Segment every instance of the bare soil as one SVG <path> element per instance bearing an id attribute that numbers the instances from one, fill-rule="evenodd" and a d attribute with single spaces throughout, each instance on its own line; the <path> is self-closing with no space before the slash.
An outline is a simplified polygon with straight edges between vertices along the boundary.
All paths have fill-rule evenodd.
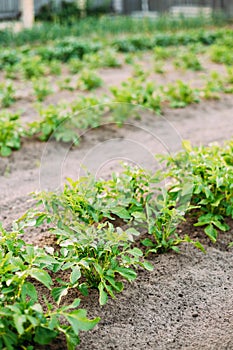
<path id="1" fill-rule="evenodd" d="M 233 350 L 233 299 L 232 295 L 233 283 L 233 251 L 227 248 L 229 242 L 233 240 L 233 222 L 229 222 L 231 229 L 227 234 L 220 234 L 219 241 L 216 245 L 211 244 L 201 230 L 193 227 L 190 219 L 179 230 L 201 240 L 206 249 L 206 255 L 189 245 L 182 245 L 179 255 L 172 252 L 164 255 L 150 257 L 155 267 L 154 272 L 139 271 L 138 278 L 134 283 L 125 285 L 125 290 L 114 300 L 110 300 L 104 308 L 98 305 L 97 293 L 93 291 L 90 297 L 82 302 L 82 306 L 88 309 L 88 317 L 101 316 L 101 321 L 93 331 L 81 334 L 81 350 L 105 349 L 112 350 L 163 350 L 190 349 Z M 12 222 L 25 212 L 32 204 L 28 195 L 32 191 L 47 189 L 51 190 L 61 187 L 67 176 L 75 178 L 85 173 L 82 163 L 97 176 L 108 177 L 112 172 L 120 169 L 119 160 L 127 161 L 153 170 L 160 166 L 153 155 L 160 153 L 174 152 L 181 148 L 182 139 L 189 139 L 194 145 L 222 142 L 233 137 L 233 96 L 223 95 L 220 100 L 204 102 L 181 109 L 173 110 L 167 108 L 162 117 L 155 116 L 145 110 L 140 111 L 141 120 L 132 119 L 120 128 L 113 124 L 104 125 L 96 129 L 87 131 L 82 137 L 81 147 L 73 148 L 68 145 L 49 142 L 46 145 L 35 140 L 23 142 L 22 149 L 6 159 L 0 159 L 0 219 L 5 227 L 10 228 Z M 24 238 L 29 242 L 43 246 L 53 244 L 53 240 L 46 231 L 35 232 Z M 64 341 L 60 339 L 46 349 L 60 350 L 65 349 Z M 25 107 L 25 118 L 29 118 L 29 104 L 22 99 L 20 107 Z M 105 79 L 109 81 L 120 79 L 115 72 L 110 76 L 109 70 Z"/>

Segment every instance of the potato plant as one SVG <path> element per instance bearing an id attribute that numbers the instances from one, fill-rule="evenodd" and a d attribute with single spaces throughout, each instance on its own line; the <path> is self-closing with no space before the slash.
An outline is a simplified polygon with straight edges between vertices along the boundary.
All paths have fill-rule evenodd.
<path id="1" fill-rule="evenodd" d="M 80 74 L 77 83 L 77 88 L 79 88 L 82 90 L 92 90 L 97 88 L 101 86 L 103 82 L 100 76 L 98 75 L 93 71 L 85 69 L 83 69 Z"/>
<path id="2" fill-rule="evenodd" d="M 189 52 L 185 52 L 178 55 L 178 57 L 173 62 L 175 67 L 186 69 L 194 71 L 202 71 L 203 69 L 203 68 L 200 62 L 195 53 Z"/>
<path id="3" fill-rule="evenodd" d="M 149 81 L 143 82 L 144 79 L 140 78 L 138 79 L 131 78 L 127 81 L 122 83 L 121 87 L 111 87 L 111 91 L 114 97 L 113 102 L 118 102 L 131 104 L 136 106 L 138 105 L 152 110 L 156 112 L 156 114 L 161 114 L 161 110 L 162 106 L 161 105 L 162 101 L 161 94 L 158 89 L 153 82 Z"/>
<path id="4" fill-rule="evenodd" d="M 19 119 L 19 115 L 17 113 L 1 112 L 0 115 L 0 131 L 1 129 L 0 138 L 0 155 L 5 157 L 10 155 L 11 154 L 13 150 L 17 150 L 20 148 L 21 144 L 21 138 L 25 135 L 25 131 L 22 126 Z"/>
<path id="5" fill-rule="evenodd" d="M 179 80 L 174 83 L 166 84 L 168 85 L 161 88 L 164 98 L 165 102 L 167 99 L 170 103 L 170 107 L 175 108 L 183 108 L 188 105 L 193 103 L 197 103 L 200 101 L 199 98 L 199 93 L 197 89 L 193 89 L 187 84 L 180 80 Z"/>
<path id="6" fill-rule="evenodd" d="M 123 290 L 123 282 L 118 280 L 117 276 L 128 281 L 134 280 L 137 275 L 135 269 L 140 266 L 148 270 L 153 268 L 143 257 L 143 253 L 139 248 L 133 247 L 134 237 L 140 234 L 135 228 L 121 229 L 114 221 L 129 222 L 141 215 L 146 203 L 153 193 L 149 186 L 151 175 L 137 168 L 133 169 L 126 167 L 123 173 L 120 177 L 113 176 L 111 180 L 106 181 L 102 180 L 96 181 L 93 177 L 83 178 L 77 181 L 68 180 L 69 184 L 65 186 L 63 192 L 58 194 L 45 192 L 36 195 L 39 204 L 43 203 L 45 211 L 30 211 L 17 222 L 22 229 L 32 225 L 39 226 L 46 220 L 51 226 L 52 232 L 57 236 L 60 249 L 59 259 L 62 270 L 70 270 L 70 282 L 61 281 L 61 286 L 54 290 L 58 303 L 63 295 L 67 295 L 69 288 L 77 288 L 86 295 L 88 288 L 96 288 L 99 292 L 99 299 L 101 306 L 107 302 L 108 295 L 115 298 L 115 293 Z M 79 286 L 79 281 L 82 276 L 82 282 Z"/>
<path id="7" fill-rule="evenodd" d="M 99 318 L 91 320 L 86 318 L 86 310 L 78 308 L 80 303 L 79 299 L 74 300 L 70 305 L 64 306 L 57 308 L 46 300 L 41 304 L 38 299 L 38 293 L 36 285 L 33 281 L 37 281 L 47 289 L 51 290 L 53 282 L 49 272 L 59 271 L 60 263 L 55 257 L 50 254 L 46 253 L 44 249 L 35 247 L 24 242 L 19 236 L 19 231 L 7 232 L 0 226 L 1 237 L 0 240 L 0 268 L 1 274 L 0 283 L 1 287 L 0 304 L 0 345 L 2 349 L 36 349 L 38 345 L 45 345 L 49 344 L 60 334 L 64 334 L 66 339 L 68 349 L 75 350 L 76 346 L 79 342 L 79 331 L 86 331 L 91 329 L 98 323 Z M 63 323 L 65 319 L 67 323 Z"/>
<path id="8" fill-rule="evenodd" d="M 0 83 L 0 106 L 4 108 L 10 107 L 15 101 L 15 90 L 11 82 L 9 81 L 5 82 L 7 83 Z"/>
<path id="9" fill-rule="evenodd" d="M 195 226 L 205 226 L 204 230 L 211 240 L 215 242 L 217 238 L 217 230 L 223 231 L 227 231 L 229 228 L 225 221 L 225 217 L 229 217 L 233 218 L 233 165 L 232 157 L 233 153 L 233 144 L 231 140 L 223 146 L 217 144 L 207 147 L 192 147 L 189 142 L 183 142 L 184 150 L 173 157 L 166 157 L 168 170 L 166 175 L 174 179 L 174 183 L 169 190 L 173 198 L 178 200 L 183 190 L 182 184 L 187 181 L 192 185 L 192 194 L 190 197 L 191 205 L 196 206 L 195 213 L 199 219 Z"/>
<path id="10" fill-rule="evenodd" d="M 33 79 L 33 88 L 34 94 L 37 100 L 40 102 L 44 101 L 47 96 L 52 93 L 52 90 L 50 86 L 49 85 L 49 81 L 46 79 L 41 78 L 39 79 Z"/>
<path id="11" fill-rule="evenodd" d="M 57 141 L 68 142 L 72 142 L 77 145 L 79 143 L 79 139 L 77 133 L 74 128 L 75 126 L 71 118 L 70 114 L 66 112 L 65 113 L 57 106 L 51 105 L 45 109 L 40 110 L 41 119 L 28 124 L 28 133 L 30 136 L 35 135 L 42 141 L 47 141 L 51 138 Z"/>

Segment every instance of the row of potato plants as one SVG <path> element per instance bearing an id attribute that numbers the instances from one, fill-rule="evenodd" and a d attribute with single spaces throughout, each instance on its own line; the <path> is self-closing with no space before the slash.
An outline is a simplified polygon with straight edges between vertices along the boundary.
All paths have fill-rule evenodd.
<path id="1" fill-rule="evenodd" d="M 64 40 L 59 40 L 54 42 L 51 47 L 34 47 L 24 46 L 20 49 L 15 49 L 11 48 L 0 51 L 0 70 L 5 71 L 6 78 L 10 80 L 0 85 L 0 101 L 1 107 L 8 107 L 17 100 L 14 85 L 11 80 L 22 78 L 30 82 L 29 86 L 33 88 L 33 93 L 37 101 L 43 101 L 47 96 L 53 92 L 48 79 L 48 75 L 60 75 L 62 67 L 60 62 L 67 62 L 71 74 L 79 73 L 76 84 L 70 84 L 70 77 L 58 82 L 59 88 L 73 90 L 77 89 L 86 90 L 91 90 L 97 88 L 103 84 L 102 78 L 93 70 L 103 67 L 120 67 L 123 61 L 117 57 L 117 52 L 121 51 L 125 52 L 119 44 L 123 41 L 128 49 L 129 54 L 126 55 L 125 62 L 130 63 L 134 62 L 134 57 L 133 53 L 139 54 L 139 51 L 148 50 L 154 50 L 154 69 L 156 73 L 164 73 L 163 65 L 166 59 L 175 58 L 174 63 L 175 67 L 197 71 L 204 70 L 196 55 L 201 52 L 206 52 L 205 45 L 211 46 L 208 50 L 211 59 L 215 62 L 231 66 L 233 62 L 231 52 L 232 34 L 232 30 L 220 30 L 212 32 L 198 31 L 187 33 L 176 33 L 176 35 L 166 34 L 156 34 L 156 40 L 154 36 L 138 37 L 127 37 L 104 42 L 98 42 L 94 41 L 89 43 L 71 37 Z M 212 82 L 207 82 L 202 95 L 209 98 L 217 96 L 216 87 Z M 180 53 L 172 48 L 175 42 L 184 45 Z M 192 96 L 188 96 L 187 100 L 195 101 L 198 99 Z M 230 67 L 228 70 L 232 81 L 232 70 Z M 134 49 L 130 49 L 133 42 L 135 46 Z M 60 54 L 55 55 L 56 49 Z M 227 92 L 233 91 L 231 87 Z M 135 69 L 138 75 L 136 64 Z M 188 50 L 183 49 L 188 46 Z M 151 42 L 150 46 L 147 41 Z"/>
<path id="2" fill-rule="evenodd" d="M 215 99 L 220 98 L 221 93 L 233 93 L 233 72 L 232 68 L 228 68 L 228 73 L 226 77 L 222 77 L 216 72 L 212 72 L 210 76 L 206 81 L 205 86 L 201 88 L 194 88 L 180 80 L 163 86 L 156 86 L 154 82 L 146 79 L 147 72 L 138 67 L 134 77 L 127 80 L 119 87 L 111 87 L 112 97 L 103 95 L 99 97 L 89 96 L 81 96 L 75 101 L 68 106 L 64 103 L 56 106 L 51 105 L 46 108 L 40 107 L 39 109 L 40 119 L 23 126 L 19 113 L 12 113 L 5 110 L 0 113 L 0 126 L 2 131 L 0 137 L 0 156 L 9 156 L 13 150 L 18 150 L 21 145 L 21 139 L 25 137 L 37 137 L 42 141 L 48 141 L 51 137 L 58 141 L 67 142 L 72 142 L 75 146 L 80 143 L 82 133 L 89 128 L 95 128 L 112 121 L 121 126 L 127 118 L 138 114 L 133 110 L 138 106 L 151 110 L 159 115 L 163 112 L 163 109 L 168 103 L 171 108 L 179 108 L 184 107 L 192 103 L 198 103 L 202 99 Z"/>
<path id="3" fill-rule="evenodd" d="M 185 57 L 177 57 L 184 61 L 184 66 L 189 66 L 190 62 L 192 67 L 195 68 L 192 61 L 196 61 L 194 54 L 200 50 L 204 50 L 205 45 L 212 46 L 210 49 L 211 57 L 215 62 L 224 63 L 229 65 L 232 64 L 231 55 L 232 30 L 220 30 L 209 32 L 201 31 L 170 33 L 161 33 L 154 35 L 147 35 L 133 37 L 127 36 L 123 38 L 101 41 L 91 40 L 88 42 L 75 37 L 69 37 L 65 39 L 53 41 L 50 46 L 42 47 L 33 47 L 25 45 L 19 49 L 13 48 L 4 49 L 0 51 L 0 70 L 6 71 L 6 77 L 16 79 L 19 77 L 26 79 L 36 78 L 51 74 L 59 75 L 61 71 L 61 62 L 66 62 L 70 65 L 71 72 L 80 70 L 84 65 L 94 69 L 104 67 L 119 67 L 121 63 L 117 56 L 117 52 L 138 53 L 145 50 L 162 50 L 163 53 L 168 53 L 169 49 L 177 45 L 185 47 L 186 46 L 193 52 L 192 56 L 191 53 Z M 168 58 L 169 55 L 162 55 L 162 59 Z M 177 56 L 177 51 L 172 50 L 174 55 Z M 197 63 L 196 68 L 201 69 Z"/>
<path id="4" fill-rule="evenodd" d="M 184 31 L 161 33 L 144 33 L 140 35 L 133 36 L 128 34 L 118 37 L 108 37 L 104 39 L 98 38 L 92 38 L 88 41 L 77 37 L 71 36 L 64 39 L 51 40 L 50 45 L 44 46 L 39 46 L 37 42 L 33 47 L 25 44 L 19 48 L 12 46 L 4 49 L 0 51 L 0 69 L 16 66 L 20 63 L 21 64 L 26 77 L 30 77 L 30 72 L 35 64 L 39 65 L 45 63 L 47 64 L 55 62 L 68 62 L 72 59 L 76 59 L 85 60 L 88 55 L 96 55 L 97 60 L 96 64 L 99 63 L 98 57 L 104 60 L 111 54 L 111 49 L 115 52 L 121 52 L 126 53 L 152 50 L 157 47 L 165 48 L 181 46 L 185 46 L 189 47 L 199 45 L 210 46 L 214 45 L 214 48 L 223 47 L 227 49 L 231 47 L 233 30 L 224 28 L 210 31 L 206 30 Z M 42 70 L 46 73 L 46 67 L 42 65 Z M 33 61 L 31 65 L 30 59 Z"/>
<path id="5" fill-rule="evenodd" d="M 233 139 L 222 145 L 215 144 L 207 147 L 192 147 L 188 141 L 183 141 L 183 150 L 173 156 L 159 156 L 163 170 L 152 173 L 144 169 L 124 165 L 121 174 L 113 174 L 109 180 L 97 179 L 89 175 L 78 180 L 67 179 L 63 191 L 34 193 L 35 205 L 13 224 L 11 232 L 7 232 L 1 225 L 0 248 L 1 289 L 0 300 L 0 344 L 2 349 L 32 349 L 39 344 L 43 345 L 50 344 L 60 333 L 65 335 L 68 350 L 74 350 L 79 343 L 79 332 L 90 330 L 99 322 L 99 317 L 91 320 L 86 317 L 86 309 L 79 309 L 80 299 L 88 297 L 89 290 L 95 288 L 98 292 L 100 305 L 105 305 L 109 297 L 115 298 L 124 288 L 124 281 L 131 282 L 136 279 L 138 266 L 152 272 L 154 254 L 163 253 L 170 250 L 179 251 L 179 244 L 183 242 L 190 243 L 204 252 L 204 248 L 201 243 L 184 233 L 178 234 L 178 227 L 190 214 L 195 220 L 195 226 L 203 226 L 206 234 L 212 241 L 216 241 L 218 231 L 226 231 L 230 229 L 225 221 L 226 217 L 233 218 Z M 30 234 L 30 230 L 38 230 L 43 225 L 57 239 L 54 245 L 41 248 L 25 243 L 24 236 Z M 66 300 L 71 289 L 76 291 L 78 298 L 67 305 Z M 38 299 L 38 292 L 44 293 L 43 287 L 52 293 L 50 298 Z M 59 278 L 65 272 L 65 277 Z"/>
<path id="6" fill-rule="evenodd" d="M 170 101 L 170 106 L 174 108 L 183 107 L 188 104 L 198 102 L 200 98 L 211 99 L 215 99 L 219 98 L 221 92 L 228 93 L 232 93 L 233 71 L 232 67 L 226 67 L 226 74 L 223 78 L 218 72 L 213 71 L 208 75 L 203 76 L 204 86 L 195 89 L 179 80 L 173 83 L 169 83 L 163 86 L 157 86 L 149 76 L 149 71 L 144 70 L 140 64 L 133 65 L 133 76 L 122 84 L 121 88 L 112 86 L 110 89 L 115 98 L 120 98 L 119 102 L 130 101 L 135 101 L 138 105 L 140 102 L 138 95 L 142 95 L 142 102 L 148 107 L 158 112 L 161 112 L 163 102 Z M 76 82 L 72 82 L 70 76 L 58 81 L 59 90 L 67 90 L 71 91 L 80 90 L 86 90 L 91 91 L 103 85 L 103 79 L 91 69 L 82 68 L 77 78 Z M 47 96 L 53 93 L 53 90 L 48 79 L 44 78 L 36 79 L 34 76 L 31 83 L 28 87 L 33 88 L 34 94 L 37 102 L 43 102 Z M 18 98 L 14 86 L 10 79 L 5 82 L 0 84 L 0 103 L 1 107 L 6 108 L 10 107 Z M 194 70 L 202 70 L 200 63 L 197 59 L 193 60 L 191 54 L 182 56 L 183 61 L 179 59 L 174 62 L 182 68 L 184 64 Z M 155 73 L 164 74 L 163 61 L 157 60 L 155 64 Z M 144 97 L 147 96 L 148 102 L 144 103 Z M 71 68 L 76 70 L 76 67 Z"/>

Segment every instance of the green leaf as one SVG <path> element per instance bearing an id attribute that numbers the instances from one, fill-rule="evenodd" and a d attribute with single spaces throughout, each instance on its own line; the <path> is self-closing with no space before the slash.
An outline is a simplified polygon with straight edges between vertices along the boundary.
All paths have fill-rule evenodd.
<path id="1" fill-rule="evenodd" d="M 51 293 L 54 299 L 57 303 L 59 305 L 61 301 L 62 297 L 66 296 L 68 292 L 68 288 L 65 286 L 61 286 L 63 287 L 57 287 L 53 288 Z"/>
<path id="2" fill-rule="evenodd" d="M 183 140 L 182 142 L 182 146 L 186 152 L 187 151 L 188 153 L 192 152 L 192 148 L 191 143 L 189 140 Z"/>
<path id="3" fill-rule="evenodd" d="M 210 239 L 214 242 L 216 242 L 217 236 L 217 231 L 213 226 L 212 224 L 208 225 L 204 230 L 204 231 Z"/>
<path id="4" fill-rule="evenodd" d="M 153 247 L 156 245 L 148 238 L 145 239 L 140 242 L 145 246 L 148 247 Z"/>
<path id="5" fill-rule="evenodd" d="M 33 278 L 34 278 L 40 282 L 44 285 L 49 289 L 51 289 L 51 285 L 53 284 L 52 280 L 49 274 L 45 271 L 41 269 L 35 268 L 33 268 L 29 270 L 29 275 Z"/>
<path id="6" fill-rule="evenodd" d="M 104 285 L 101 281 L 98 286 L 99 292 L 99 303 L 100 305 L 104 305 L 106 304 L 108 299 L 108 295 L 105 291 L 104 289 Z"/>
<path id="7" fill-rule="evenodd" d="M 37 216 L 36 223 L 36 227 L 40 226 L 47 218 L 47 214 L 44 214 L 40 215 L 38 218 Z"/>
<path id="8" fill-rule="evenodd" d="M 179 248 L 176 246 L 171 246 L 171 249 L 177 253 L 179 253 Z"/>
<path id="9" fill-rule="evenodd" d="M 214 225 L 219 229 L 224 232 L 228 231 L 230 229 L 228 225 L 224 223 L 222 223 L 219 221 L 216 220 L 212 222 L 213 224 Z"/>
<path id="10" fill-rule="evenodd" d="M 204 253 L 206 253 L 205 249 L 202 244 L 198 241 L 196 242 L 194 242 L 194 246 L 200 250 Z"/>
<path id="11" fill-rule="evenodd" d="M 145 269 L 149 271 L 153 271 L 154 270 L 154 266 L 150 263 L 148 261 L 144 261 L 142 264 L 142 265 Z"/>
<path id="12" fill-rule="evenodd" d="M 81 276 L 81 272 L 79 267 L 77 266 L 75 266 L 72 270 L 72 272 L 70 276 L 70 280 L 71 284 L 75 284 L 78 281 Z"/>
<path id="13" fill-rule="evenodd" d="M 83 296 L 88 296 L 88 287 L 86 283 L 83 283 L 79 285 L 78 288 L 80 292 L 81 292 Z"/>
<path id="14" fill-rule="evenodd" d="M 123 267 L 116 267 L 115 271 L 119 272 L 118 273 L 129 281 L 133 281 L 137 276 L 137 273 L 133 270 L 129 268 Z"/>
<path id="15" fill-rule="evenodd" d="M 125 232 L 130 235 L 139 236 L 140 234 L 140 232 L 133 228 L 130 228 L 125 231 Z"/>
<path id="16" fill-rule="evenodd" d="M 93 266 L 94 264 L 95 269 L 101 278 L 102 276 L 103 278 L 104 272 L 102 268 L 98 263 L 94 263 Z"/>
<path id="17" fill-rule="evenodd" d="M 24 333 L 24 329 L 23 325 L 26 321 L 26 316 L 24 315 L 14 314 L 13 316 L 13 320 L 18 333 L 20 334 L 18 335 L 22 335 Z"/>
<path id="18" fill-rule="evenodd" d="M 1 149 L 1 154 L 4 158 L 5 157 L 9 156 L 12 152 L 11 148 L 10 148 L 6 146 L 2 146 Z"/>
<path id="19" fill-rule="evenodd" d="M 115 208 L 111 208 L 111 213 L 115 214 L 116 215 L 120 218 L 122 219 L 129 220 L 131 217 L 127 210 L 124 208 L 117 207 Z"/>
<path id="20" fill-rule="evenodd" d="M 131 214 L 136 220 L 141 221 L 146 221 L 146 217 L 144 213 L 143 212 L 139 212 L 138 211 L 134 212 Z"/>
<path id="21" fill-rule="evenodd" d="M 89 320 L 86 316 L 87 311 L 83 309 L 79 309 L 73 311 L 68 314 L 64 313 L 64 315 L 67 320 L 70 324 L 75 334 L 78 335 L 79 333 L 79 331 L 88 331 L 90 330 L 99 322 L 100 318 L 98 317 L 92 320 Z"/>
<path id="22" fill-rule="evenodd" d="M 12 345 L 16 345 L 18 341 L 17 342 L 17 338 L 18 338 L 16 334 L 14 334 L 8 330 L 7 335 L 3 334 L 2 337 L 3 340 L 5 345 L 6 345 L 7 350 L 14 350 L 15 348 L 16 347 Z"/>
<path id="23" fill-rule="evenodd" d="M 135 248 L 127 250 L 127 253 L 135 257 L 142 257 L 143 255 L 142 251 L 139 249 L 135 247 Z"/>
<path id="24" fill-rule="evenodd" d="M 75 350 L 80 343 L 80 341 L 79 336 L 74 333 L 72 329 L 72 328 L 70 329 L 66 329 L 65 332 L 66 339 L 67 345 L 67 350 Z"/>
<path id="25" fill-rule="evenodd" d="M 72 302 L 73 303 L 68 306 L 71 308 L 76 308 L 80 305 L 80 301 L 82 301 L 78 298 L 77 298 Z"/>
<path id="26" fill-rule="evenodd" d="M 27 297 L 29 297 L 33 303 L 37 302 L 38 298 L 37 292 L 35 287 L 32 283 L 28 282 L 25 282 L 22 287 L 21 294 L 22 299 L 25 303 Z"/>
<path id="27" fill-rule="evenodd" d="M 35 342 L 41 345 L 45 345 L 50 343 L 58 334 L 59 333 L 55 331 L 44 327 L 40 326 L 36 328 L 34 339 Z"/>
<path id="28" fill-rule="evenodd" d="M 121 282 L 117 282 L 113 277 L 107 276 L 105 277 L 106 279 L 117 292 L 121 292 L 123 289 L 123 283 Z"/>

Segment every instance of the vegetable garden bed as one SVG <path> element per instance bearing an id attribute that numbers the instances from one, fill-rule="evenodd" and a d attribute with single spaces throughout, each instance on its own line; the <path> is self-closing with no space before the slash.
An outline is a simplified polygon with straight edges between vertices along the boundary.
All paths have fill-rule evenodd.
<path id="1" fill-rule="evenodd" d="M 2 223 L 0 249 L 1 258 L 0 343 L 2 349 L 65 348 L 74 349 L 81 338 L 80 349 L 231 349 L 233 345 L 231 337 L 233 322 L 232 284 L 233 198 L 233 147 L 232 143 L 233 87 L 231 51 L 233 32 L 229 29 L 213 29 L 200 31 L 138 35 L 113 36 L 104 40 L 93 38 L 89 42 L 79 38 L 60 39 L 45 47 L 38 44 L 0 50 L 1 77 L 0 96 L 2 109 L 0 113 L 1 185 L 0 202 Z M 129 165 L 122 169 L 118 160 L 128 161 Z M 82 165 L 93 173 L 93 177 L 86 172 Z M 153 156 L 163 155 L 162 162 Z M 34 198 L 28 192 L 35 192 Z"/>

